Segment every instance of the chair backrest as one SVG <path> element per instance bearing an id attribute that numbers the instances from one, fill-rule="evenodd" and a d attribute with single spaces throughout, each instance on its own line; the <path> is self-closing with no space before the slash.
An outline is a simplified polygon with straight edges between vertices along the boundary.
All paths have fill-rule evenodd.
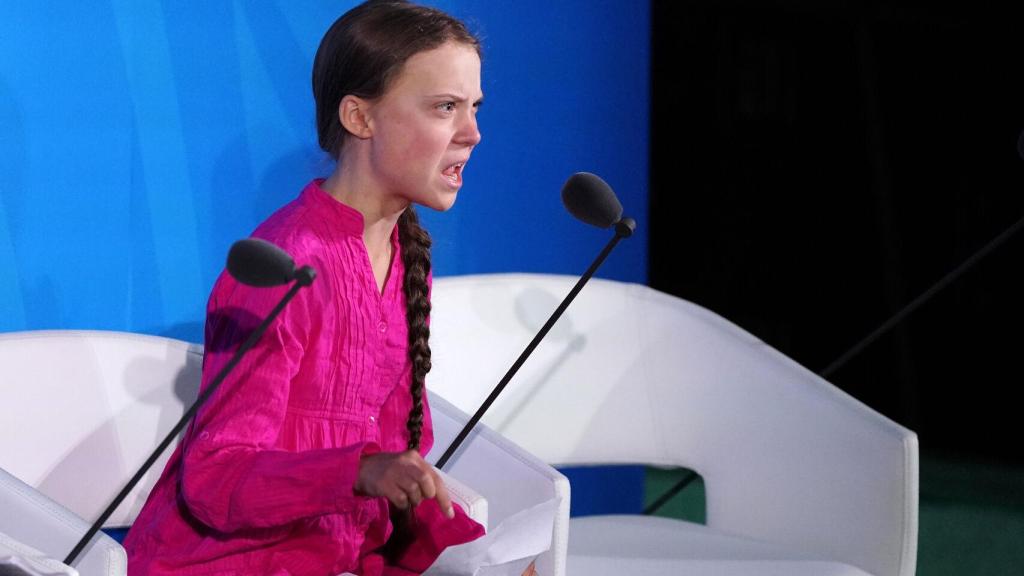
<path id="1" fill-rule="evenodd" d="M 202 347 L 171 339 L 130 333 L 93 331 L 42 331 L 0 334 L 0 377 L 3 400 L 0 404 L 0 466 L 91 523 L 100 514 L 178 420 L 197 395 L 202 361 Z M 171 453 L 168 449 L 135 489 L 109 519 L 106 526 L 127 526 L 136 517 Z"/>
<path id="2" fill-rule="evenodd" d="M 0 556 L 5 555 L 4 548 L 11 548 L 15 555 L 33 557 L 35 550 L 43 554 L 47 564 L 62 560 L 75 546 L 90 526 L 90 522 L 86 521 L 0 468 L 0 536 L 6 535 L 0 546 Z M 100 531 L 90 541 L 76 559 L 73 566 L 81 576 L 124 576 L 127 572 L 127 559 L 124 547 Z M 0 574 L 7 574 L 1 566 Z"/>
<path id="3" fill-rule="evenodd" d="M 728 321 L 699 306 L 640 285 L 592 279 L 482 421 L 551 464 L 640 463 L 690 467 L 703 475 L 707 489 L 707 517 L 709 526 L 854 564 L 881 576 L 913 574 L 916 553 L 917 507 L 917 439 L 912 432 L 883 417 Z M 473 413 L 575 283 L 576 277 L 514 274 L 437 278 L 433 286 L 432 339 L 433 363 L 431 387 L 468 413 Z"/>

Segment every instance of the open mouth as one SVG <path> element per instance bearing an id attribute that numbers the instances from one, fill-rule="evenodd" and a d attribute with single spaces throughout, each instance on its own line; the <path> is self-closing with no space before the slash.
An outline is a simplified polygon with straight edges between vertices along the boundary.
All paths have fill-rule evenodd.
<path id="1" fill-rule="evenodd" d="M 461 162 L 452 165 L 445 169 L 442 174 L 448 181 L 454 185 L 459 185 L 462 181 L 462 172 L 465 162 Z"/>

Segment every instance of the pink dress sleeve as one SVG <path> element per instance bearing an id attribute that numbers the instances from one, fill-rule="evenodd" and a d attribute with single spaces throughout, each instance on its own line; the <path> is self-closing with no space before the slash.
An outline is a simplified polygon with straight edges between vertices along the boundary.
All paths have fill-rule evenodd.
<path id="1" fill-rule="evenodd" d="M 314 301 L 300 292 L 200 410 L 184 441 L 181 491 L 184 503 L 194 517 L 216 531 L 231 532 L 241 529 L 278 526 L 308 517 L 354 509 L 364 497 L 354 493 L 361 455 L 379 450 L 376 444 L 365 442 L 346 447 L 292 452 L 275 449 L 288 402 L 289 382 L 296 376 L 308 337 L 305 331 Z M 225 274 L 218 281 L 210 298 L 203 375 L 204 389 L 284 294 L 286 289 L 251 288 L 238 283 Z"/>
<path id="2" fill-rule="evenodd" d="M 382 572 L 383 576 L 402 576 L 423 573 L 447 547 L 469 542 L 483 536 L 485 532 L 483 526 L 468 517 L 460 506 L 455 506 L 456 516 L 450 520 L 442 513 L 436 500 L 431 499 L 423 502 L 415 508 L 413 521 L 411 525 L 412 540 L 402 551 L 389 561 Z"/>

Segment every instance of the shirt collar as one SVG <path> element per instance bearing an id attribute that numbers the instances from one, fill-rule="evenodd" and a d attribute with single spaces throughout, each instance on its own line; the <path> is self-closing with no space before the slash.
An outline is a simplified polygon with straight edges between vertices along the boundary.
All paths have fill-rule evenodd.
<path id="1" fill-rule="evenodd" d="M 349 235 L 362 237 L 364 230 L 364 219 L 362 213 L 331 196 L 320 187 L 324 179 L 320 178 L 314 180 L 308 184 L 301 194 L 303 201 L 315 206 L 320 214 L 341 232 Z"/>

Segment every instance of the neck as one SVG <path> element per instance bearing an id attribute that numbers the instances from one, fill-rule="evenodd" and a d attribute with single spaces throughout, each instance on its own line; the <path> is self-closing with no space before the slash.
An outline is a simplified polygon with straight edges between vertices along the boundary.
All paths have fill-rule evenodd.
<path id="1" fill-rule="evenodd" d="M 399 218 L 408 206 L 408 202 L 384 193 L 376 183 L 359 177 L 360 170 L 343 170 L 339 161 L 338 168 L 322 183 L 321 188 L 331 196 L 362 214 L 364 222 L 363 239 L 368 251 L 374 256 L 388 254 L 390 250 L 390 237 Z"/>

